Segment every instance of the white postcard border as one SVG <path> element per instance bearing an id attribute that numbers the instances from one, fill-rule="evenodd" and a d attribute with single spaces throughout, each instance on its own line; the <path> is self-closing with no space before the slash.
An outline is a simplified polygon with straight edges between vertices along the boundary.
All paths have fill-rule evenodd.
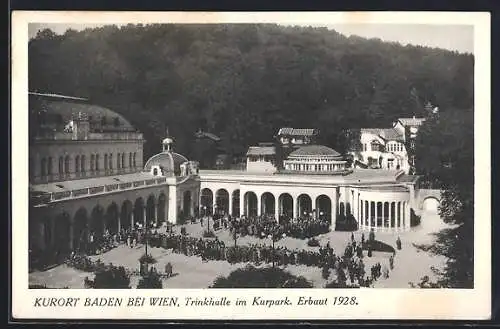
<path id="1" fill-rule="evenodd" d="M 491 311 L 491 270 L 490 119 L 490 14 L 486 12 L 312 12 L 233 12 L 229 13 L 175 12 L 41 12 L 18 11 L 12 14 L 12 94 L 11 127 L 12 155 L 12 314 L 13 318 L 105 319 L 295 319 L 488 319 Z M 474 257 L 475 289 L 232 289 L 94 290 L 63 289 L 28 289 L 28 192 L 28 94 L 28 23 L 235 23 L 254 23 L 319 24 L 323 23 L 348 24 L 405 24 L 474 25 L 475 85 L 475 207 Z M 248 298 L 248 306 L 212 307 L 111 307 L 34 307 L 34 299 L 41 297 L 72 297 L 84 299 L 88 297 L 131 297 L 170 296 L 185 297 L 226 296 L 234 302 L 238 298 Z M 300 296 L 311 296 L 318 298 L 341 296 L 356 296 L 359 304 L 355 306 L 336 307 L 300 306 L 261 307 L 249 306 L 254 296 L 262 296 L 268 299 L 280 299 L 286 296 L 294 302 Z"/>

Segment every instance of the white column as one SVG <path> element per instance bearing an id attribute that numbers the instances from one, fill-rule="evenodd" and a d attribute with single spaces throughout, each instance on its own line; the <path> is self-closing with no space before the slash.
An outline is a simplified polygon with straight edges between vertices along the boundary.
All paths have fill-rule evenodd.
<path id="1" fill-rule="evenodd" d="M 119 210 L 117 212 L 117 230 L 118 228 L 117 232 L 120 232 L 121 228 L 121 214 Z"/>
<path id="2" fill-rule="evenodd" d="M 261 201 L 262 195 L 257 195 L 257 216 L 261 216 L 261 203 L 262 203 Z"/>
<path id="3" fill-rule="evenodd" d="M 375 211 L 374 226 L 376 230 L 378 227 L 378 215 L 379 217 L 378 210 L 378 202 L 379 201 L 375 202 L 375 208 L 374 213 Z"/>
<path id="4" fill-rule="evenodd" d="M 371 206 L 373 201 L 368 201 L 368 228 L 371 228 L 371 211 L 372 207 Z"/>
<path id="5" fill-rule="evenodd" d="M 147 219 L 146 206 L 143 206 L 142 210 L 143 218 L 143 224 L 146 229 Z"/>
<path id="6" fill-rule="evenodd" d="M 389 207 L 388 209 L 389 213 L 388 220 L 388 224 L 389 228 L 393 228 L 392 223 L 392 206 L 393 202 L 389 202 Z"/>
<path id="7" fill-rule="evenodd" d="M 158 202 L 155 202 L 154 205 L 154 220 L 156 227 L 158 223 Z"/>
<path id="8" fill-rule="evenodd" d="M 279 219 L 279 195 L 277 198 L 274 194 L 273 197 L 274 195 L 275 205 L 275 219 L 278 223 Z"/>
<path id="9" fill-rule="evenodd" d="M 331 206 L 331 224 L 330 228 L 333 232 L 334 231 L 336 227 L 337 211 L 338 195 L 337 188 L 335 188 L 334 191 Z"/>
<path id="10" fill-rule="evenodd" d="M 168 199 L 165 201 L 168 202 L 168 216 L 167 221 L 173 224 L 177 224 L 177 190 L 175 185 L 171 185 L 170 187 L 169 185 L 169 192 Z M 215 194 L 214 197 L 215 199 Z"/>
<path id="11" fill-rule="evenodd" d="M 212 204 L 212 214 L 216 213 L 215 212 L 217 203 L 216 204 L 217 196 L 216 192 L 215 192 L 213 197 Z"/>
<path id="12" fill-rule="evenodd" d="M 130 227 L 133 228 L 134 228 L 135 224 L 134 219 L 134 208 L 132 208 L 130 215 Z"/>
<path id="13" fill-rule="evenodd" d="M 405 203 L 405 209 L 406 213 L 405 220 L 405 229 L 408 230 L 410 229 L 411 218 L 410 213 L 410 205 L 409 203 Z"/>
<path id="14" fill-rule="evenodd" d="M 229 207 L 228 212 L 229 216 L 233 216 L 233 193 L 232 191 L 229 195 Z"/>
<path id="15" fill-rule="evenodd" d="M 298 199 L 294 196 L 292 196 L 292 205 L 293 215 L 293 219 L 295 219 L 299 216 L 297 216 L 298 203 Z"/>
<path id="16" fill-rule="evenodd" d="M 244 214 L 245 215 L 244 201 L 244 197 L 245 195 L 240 189 L 239 205 L 240 203 L 240 216 L 241 218 Z"/>

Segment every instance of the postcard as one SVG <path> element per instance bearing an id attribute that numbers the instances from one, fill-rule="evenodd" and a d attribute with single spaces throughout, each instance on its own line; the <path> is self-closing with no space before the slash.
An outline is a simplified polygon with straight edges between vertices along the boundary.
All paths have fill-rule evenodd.
<path id="1" fill-rule="evenodd" d="M 12 231 L 12 319 L 272 320 L 421 319 L 457 320 L 489 319 L 491 314 L 490 87 L 490 13 L 481 12 L 54 12 L 17 11 L 12 14 Z"/>

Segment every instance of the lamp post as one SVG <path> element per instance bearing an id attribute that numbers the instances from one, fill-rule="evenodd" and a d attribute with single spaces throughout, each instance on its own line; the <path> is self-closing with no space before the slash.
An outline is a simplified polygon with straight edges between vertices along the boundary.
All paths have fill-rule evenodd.
<path id="1" fill-rule="evenodd" d="M 272 242 L 272 266 L 274 269 L 275 265 L 275 241 L 277 241 L 278 240 L 280 236 L 279 233 L 278 231 L 275 231 L 273 232 L 267 236 Z M 284 232 L 281 236 L 283 238 L 287 237 L 286 236 L 286 234 Z"/>

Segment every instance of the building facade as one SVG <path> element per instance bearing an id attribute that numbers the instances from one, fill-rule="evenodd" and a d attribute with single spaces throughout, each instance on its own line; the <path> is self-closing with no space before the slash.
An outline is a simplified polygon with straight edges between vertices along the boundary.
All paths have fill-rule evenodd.
<path id="1" fill-rule="evenodd" d="M 419 127 L 426 120 L 423 118 L 400 118 L 394 123 L 392 128 L 360 128 L 360 150 L 349 152 L 353 157 L 355 166 L 363 168 L 395 170 L 402 170 L 407 174 L 411 172 L 415 164 L 414 154 L 415 142 Z"/>
<path id="2" fill-rule="evenodd" d="M 30 203 L 29 222 L 30 250 L 49 250 L 57 252 L 66 252 L 79 249 L 93 236 L 99 236 L 107 232 L 112 234 L 124 229 L 140 226 L 161 226 L 167 222 L 176 223 L 180 216 L 193 216 L 198 209 L 199 191 L 199 174 L 196 162 L 191 162 L 172 150 L 173 139 L 167 137 L 163 142 L 163 150 L 143 164 L 143 136 L 125 118 L 106 108 L 92 104 L 84 99 L 57 95 L 30 93 L 30 143 L 29 147 Z"/>
<path id="3" fill-rule="evenodd" d="M 55 95 L 30 93 L 30 142 L 29 153 L 30 197 L 29 220 L 30 249 L 63 253 L 82 248 L 92 237 L 136 227 L 159 227 L 167 223 L 177 224 L 182 217 L 222 212 L 234 216 L 270 216 L 276 218 L 318 218 L 329 222 L 334 231 L 340 220 L 349 217 L 356 221 L 358 230 L 406 231 L 411 227 L 412 208 L 418 215 L 423 198 L 438 198 L 435 193 L 420 193 L 417 187 L 418 176 L 407 175 L 402 168 L 367 169 L 347 168 L 343 155 L 328 147 L 307 142 L 296 146 L 284 157 L 281 167 L 276 160 L 276 148 L 270 144 L 248 149 L 247 158 L 248 164 L 246 170 L 199 170 L 197 163 L 173 151 L 174 140 L 168 136 L 161 143 L 162 151 L 143 162 L 143 136 L 125 118 L 106 108 L 92 104 L 84 99 Z M 391 146 L 385 134 L 385 147 Z"/>

